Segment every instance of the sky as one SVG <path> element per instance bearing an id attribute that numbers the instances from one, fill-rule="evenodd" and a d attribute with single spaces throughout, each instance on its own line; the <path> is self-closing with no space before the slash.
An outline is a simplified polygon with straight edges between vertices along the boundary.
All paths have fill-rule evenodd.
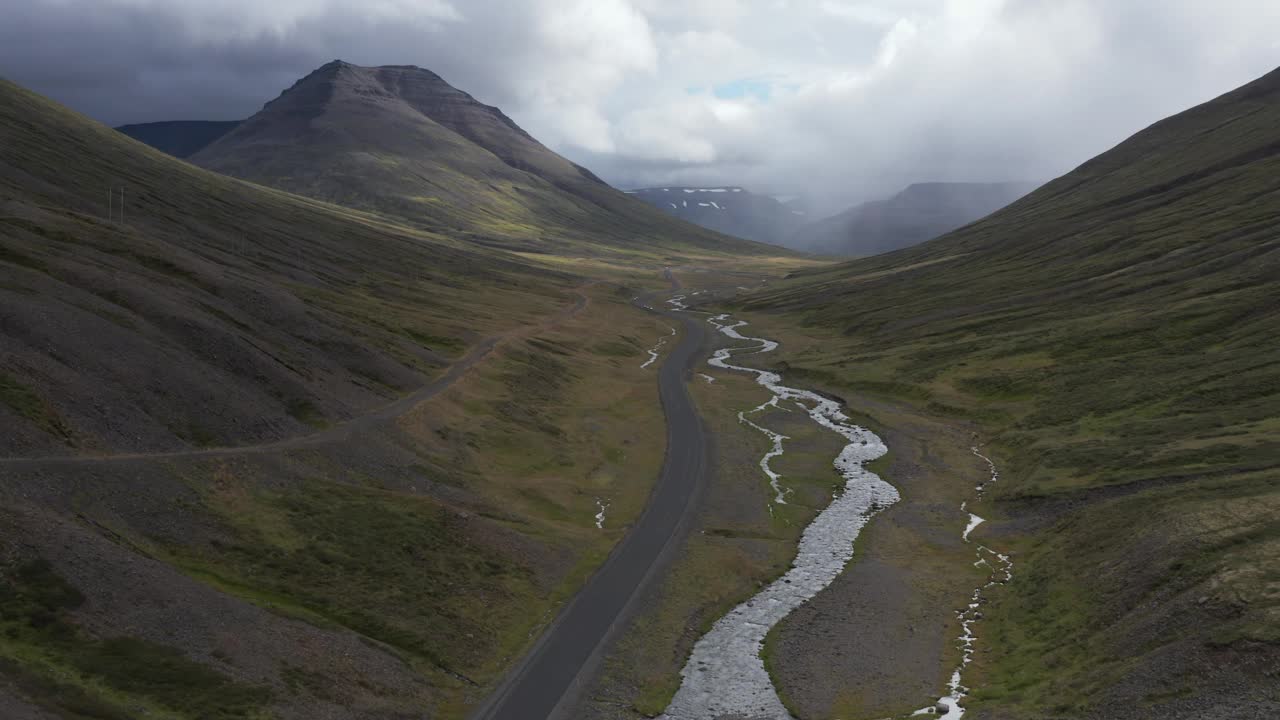
<path id="1" fill-rule="evenodd" d="M 538 139 L 620 187 L 681 184 L 732 184 L 763 192 L 806 195 L 831 208 L 892 194 L 913 181 L 1044 181 L 1061 174 L 1155 121 L 1229 90 L 1280 66 L 1280 1 L 1263 0 L 360 0 L 0 0 L 0 74 L 111 125 L 177 119 L 239 119 L 250 115 L 300 77 L 333 58 L 364 65 L 409 64 L 427 67 L 486 103 L 497 105 Z"/>

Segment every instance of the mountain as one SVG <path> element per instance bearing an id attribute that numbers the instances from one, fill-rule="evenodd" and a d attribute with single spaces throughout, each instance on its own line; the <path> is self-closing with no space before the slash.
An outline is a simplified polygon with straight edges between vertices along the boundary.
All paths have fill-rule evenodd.
<path id="1" fill-rule="evenodd" d="M 591 252 L 698 248 L 738 253 L 773 252 L 710 232 L 693 230 L 609 187 L 590 172 L 547 149 L 496 108 L 482 104 L 428 70 L 410 66 L 360 67 L 336 60 L 310 73 L 242 124 L 189 158 L 196 165 L 246 180 L 408 222 L 422 228 L 494 246 L 519 250 Z"/>
<path id="2" fill-rule="evenodd" d="M 795 249 L 822 254 L 854 256 L 874 255 L 910 246 L 938 236 L 981 218 L 1011 203 L 1034 189 L 1034 183 L 949 183 L 933 182 L 914 184 L 888 199 L 864 203 L 831 217 L 814 222 L 798 229 L 784 244 Z"/>
<path id="3" fill-rule="evenodd" d="M 559 280 L 514 261 L 441 238 L 394 227 L 298 197 L 263 190 L 174 161 L 7 83 L 0 106 L 3 207 L 4 379 L 15 403 L 0 408 L 7 431 L 0 440 L 0 452 L 21 454 L 159 450 L 275 439 L 347 418 L 429 378 L 452 356 L 476 340 L 476 320 L 466 318 L 468 299 L 498 293 L 517 305 L 551 303 Z M 416 301 L 455 311 L 407 316 L 402 305 Z M 543 301 L 515 289 L 542 275 L 551 283 L 532 289 Z"/>
<path id="4" fill-rule="evenodd" d="M 208 145 L 237 127 L 241 121 L 165 121 L 148 123 L 123 125 L 116 128 L 120 132 L 161 151 L 179 158 L 186 158 Z"/>
<path id="5" fill-rule="evenodd" d="M 1280 659 L 1280 429 L 1275 420 L 1280 397 L 1280 128 L 1280 69 L 1249 84 L 1156 124 L 985 219 L 915 247 L 818 271 L 802 272 L 743 303 L 825 338 L 822 347 L 794 360 L 791 369 L 848 397 L 878 395 L 969 426 L 1002 472 L 986 503 L 974 510 L 991 520 L 980 542 L 1014 550 L 1014 581 L 992 592 L 976 630 L 975 693 L 965 704 L 990 718 L 1056 717 L 1137 718 L 1260 717 L 1280 709 L 1275 678 Z"/>
<path id="6" fill-rule="evenodd" d="M 520 170 L 434 120 L 405 120 L 454 150 L 456 183 L 509 183 L 577 215 L 539 214 L 532 200 L 522 199 L 528 232 L 558 238 L 570 216 L 615 233 L 596 242 L 574 240 L 577 256 L 517 255 L 462 238 L 227 177 L 171 157 L 6 81 L 0 81 L 0 468 L 0 718 L 89 718 L 460 718 L 486 695 L 612 549 L 641 511 L 663 463 L 664 422 L 655 375 L 641 361 L 668 325 L 634 305 L 628 283 L 656 285 L 667 258 L 725 261 L 714 247 L 753 253 L 758 247 L 682 224 L 620 194 L 500 125 L 471 120 L 468 131 L 530 170 Z M 595 270 L 610 282 L 591 283 L 560 268 Z"/>
<path id="7" fill-rule="evenodd" d="M 770 196 L 752 193 L 740 187 L 670 187 L 637 188 L 626 193 L 681 219 L 727 235 L 774 244 L 783 244 L 805 218 L 805 213 Z"/>

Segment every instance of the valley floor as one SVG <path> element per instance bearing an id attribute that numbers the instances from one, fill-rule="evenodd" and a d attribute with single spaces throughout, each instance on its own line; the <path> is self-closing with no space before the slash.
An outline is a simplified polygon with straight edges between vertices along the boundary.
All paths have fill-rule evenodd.
<path id="1" fill-rule="evenodd" d="M 668 298 L 655 274 L 643 291 L 605 282 L 585 286 L 542 323 L 478 344 L 435 383 L 364 419 L 272 445 L 143 456 L 0 460 L 0 570 L 6 583 L 0 594 L 0 715 L 18 718 L 186 718 L 467 717 L 537 661 L 522 661 L 571 600 L 641 519 L 670 448 L 657 377 L 670 372 L 684 385 L 706 428 L 710 468 L 687 527 L 663 532 L 677 543 L 628 610 L 589 627 L 609 642 L 582 663 L 559 716 L 603 720 L 655 717 L 668 709 L 694 644 L 720 617 L 790 569 L 801 534 L 843 482 L 831 466 L 844 441 L 771 397 L 748 375 L 707 366 L 708 353 L 733 341 L 712 332 L 686 372 L 687 337 L 744 288 L 770 281 L 771 272 L 677 269 L 690 310 L 682 322 L 643 310 Z M 1020 571 L 1011 585 L 994 588 L 978 615 L 966 710 L 972 718 L 1118 718 L 1263 717 L 1280 702 L 1259 678 L 1278 677 L 1274 647 L 1183 643 L 1123 676 L 1123 683 L 1090 687 L 1090 703 L 1047 705 L 1041 676 L 1019 659 L 1037 602 L 1073 612 L 1061 596 L 1044 597 L 1065 551 L 1046 536 L 1088 500 L 1078 493 L 1049 500 L 1010 492 L 974 504 L 973 492 L 991 470 L 973 448 L 985 443 L 983 419 L 830 373 L 834 340 L 781 315 L 746 312 L 750 332 L 780 341 L 777 353 L 740 362 L 781 373 L 789 384 L 843 399 L 850 417 L 882 437 L 890 453 L 869 466 L 902 495 L 867 524 L 843 573 L 769 632 L 761 654 L 773 688 L 797 719 L 900 717 L 934 704 L 962 658 L 958 612 L 991 573 L 974 563 L 975 545 L 962 539 L 971 510 L 985 518 L 970 537 L 1009 550 Z M 1122 517 L 1101 508 L 1099 532 L 1123 532 Z M 521 717 L 521 708 L 497 703 L 481 717 Z M 783 454 L 759 427 L 785 436 Z M 1218 662 L 1231 670 L 1187 679 Z M 539 680 L 552 705 L 561 691 Z M 768 456 L 776 488 L 760 464 Z M 1107 562 L 1102 547 L 1085 549 Z"/>
<path id="2" fill-rule="evenodd" d="M 967 518 L 959 505 L 987 470 L 972 453 L 973 429 L 959 422 L 930 418 L 903 405 L 857 397 L 845 399 L 853 419 L 883 436 L 891 453 L 871 466 L 902 493 L 903 499 L 873 519 L 859 538 L 853 560 L 835 582 L 777 626 L 766 642 L 765 661 L 778 693 L 796 718 L 876 717 L 913 711 L 940 696 L 960 656 L 952 640 L 961 633 L 954 613 L 984 576 L 972 566 L 972 550 L 959 539 Z M 667 578 L 642 600 L 643 611 L 614 645 L 584 707 L 585 717 L 613 719 L 647 717 L 663 712 L 679 685 L 681 670 L 694 643 L 720 616 L 784 572 L 792 561 L 800 533 L 827 504 L 841 481 L 830 463 L 845 443 L 792 409 L 778 407 L 750 415 L 753 422 L 786 436 L 784 454 L 769 461 L 788 494 L 780 505 L 760 464 L 772 441 L 740 420 L 738 412 L 755 407 L 770 397 L 750 376 L 703 367 L 712 382 L 696 378 L 689 384 L 715 439 L 716 470 L 692 531 Z M 782 339 L 782 356 L 790 356 L 789 344 L 802 337 L 765 317 L 742 332 Z M 684 274 L 689 285 L 726 298 L 736 293 L 739 280 Z M 822 385 L 789 379 L 789 383 L 827 391 Z M 765 367 L 785 367 L 785 363 L 765 362 Z M 719 337 L 717 346 L 736 344 Z"/>
<path id="3" fill-rule="evenodd" d="M 543 324 L 479 345 L 437 383 L 368 418 L 297 440 L 262 446 L 146 456 L 3 461 L 0 518 L 0 624 L 1 698 L 24 715 L 126 717 L 145 710 L 151 717 L 399 717 L 426 712 L 433 717 L 460 717 L 480 700 L 606 555 L 644 506 L 661 461 L 665 433 L 652 370 L 640 368 L 645 352 L 669 325 L 639 309 L 616 286 L 594 285 Z M 155 677 L 157 662 L 165 663 L 174 677 Z"/>

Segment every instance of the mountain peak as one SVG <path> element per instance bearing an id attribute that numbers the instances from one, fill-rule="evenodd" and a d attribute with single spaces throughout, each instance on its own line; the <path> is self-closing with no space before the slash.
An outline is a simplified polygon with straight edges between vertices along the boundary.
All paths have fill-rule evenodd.
<path id="1" fill-rule="evenodd" d="M 512 233 L 511 228 L 534 227 L 540 215 L 551 214 L 558 218 L 607 218 L 611 212 L 636 220 L 627 228 L 666 222 L 660 214 L 633 202 L 589 172 L 542 145 L 498 108 L 483 103 L 427 69 L 411 65 L 360 66 L 334 59 L 303 77 L 235 129 L 189 157 L 193 163 L 212 170 L 327 201 L 379 212 L 432 227 L 468 227 L 472 217 L 510 215 L 493 233 Z"/>

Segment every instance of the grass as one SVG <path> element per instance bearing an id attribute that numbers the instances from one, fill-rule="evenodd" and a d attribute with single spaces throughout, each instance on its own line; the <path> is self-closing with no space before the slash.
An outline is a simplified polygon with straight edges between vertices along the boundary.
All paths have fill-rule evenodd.
<path id="1" fill-rule="evenodd" d="M 158 437 L 173 450 L 189 443 L 180 433 L 200 425 L 221 444 L 250 443 L 331 424 L 383 404 L 385 398 L 426 384 L 448 358 L 459 356 L 483 337 L 531 324 L 573 301 L 568 289 L 577 282 L 564 273 L 533 266 L 508 253 L 489 251 L 448 237 L 209 173 L 153 151 L 10 83 L 0 84 L 0 139 L 26 176 L 0 173 L 0 188 L 12 200 L 0 222 L 6 230 L 0 265 L 39 293 L 4 290 L 6 307 L 14 314 L 15 363 L 39 369 L 52 362 L 72 367 L 97 398 L 131 418 L 129 432 L 113 433 L 80 408 L 56 373 L 23 375 L 5 383 L 5 400 L 21 407 L 20 420 L 47 435 L 50 450 L 68 434 L 127 445 L 127 438 Z M 129 187 L 129 224 L 106 222 L 102 188 L 121 185 Z M 15 381 L 50 402 L 45 413 L 14 387 Z M 44 335 L 52 327 L 76 329 Z"/>
<path id="2" fill-rule="evenodd" d="M 545 181 L 466 172 L 463 166 L 432 169 L 448 187 L 396 205 L 405 184 L 387 180 L 416 168 L 393 153 L 372 154 L 368 178 L 348 184 L 339 162 L 330 176 L 351 194 L 326 196 L 343 207 L 223 177 L 168 158 L 12 84 L 0 82 L 0 143 L 18 174 L 0 172 L 0 193 L 8 198 L 0 263 L 14 279 L 0 287 L 12 324 L 13 367 L 54 368 L 57 372 L 4 375 L 0 399 L 38 440 L 3 448 L 10 454 L 41 455 L 40 435 L 85 437 L 94 452 L 117 453 L 259 444 L 338 424 L 421 387 L 487 337 L 507 338 L 447 392 L 365 433 L 279 452 L 137 461 L 139 476 L 114 474 L 103 483 L 47 483 L 48 496 L 83 509 L 127 551 L 164 561 L 217 591 L 324 630 L 355 633 L 424 676 L 438 717 L 460 717 L 523 650 L 603 558 L 643 507 L 662 460 L 665 434 L 653 368 L 642 370 L 643 350 L 668 332 L 665 324 L 629 305 L 635 292 L 665 286 L 660 267 L 687 263 L 730 264 L 763 249 L 689 227 L 603 187 L 574 194 Z M 252 716 L 239 689 L 225 686 L 226 711 L 200 689 L 186 707 L 166 693 L 192 669 L 155 647 L 82 637 L 83 670 L 23 645 L 13 662 L 31 675 L 40 702 L 82 694 L 160 717 L 219 712 Z M 289 707 L 322 692 L 315 676 L 327 659 L 319 652 L 277 673 L 289 696 L 271 699 Z M 543 323 L 575 300 L 573 293 L 587 276 L 597 279 L 588 309 L 552 328 Z M 129 223 L 106 222 L 102 188 L 127 186 Z M 811 262 L 758 255 L 744 261 L 774 273 Z M 154 688 L 133 684 L 140 664 L 158 666 Z M 178 650 L 193 658 L 212 651 L 196 638 Z M 604 530 L 594 527 L 597 498 L 610 503 Z M 194 688 L 213 681 L 196 673 L 187 678 Z M 121 619 L 95 617 L 103 628 Z"/>
<path id="3" fill-rule="evenodd" d="M 145 521 L 130 525 L 131 508 L 108 523 L 131 545 L 214 588 L 286 617 L 327 630 L 353 632 L 408 664 L 425 679 L 438 717 L 461 717 L 523 651 L 606 556 L 644 506 L 662 459 L 665 436 L 654 370 L 639 368 L 644 353 L 596 352 L 598 344 L 627 344 L 627 338 L 666 336 L 667 326 L 606 288 L 596 286 L 584 311 L 560 324 L 505 341 L 445 393 L 352 443 L 380 458 L 372 468 L 350 461 L 344 447 L 324 447 L 293 455 L 283 470 L 272 458 L 213 459 L 174 467 L 187 494 L 168 513 L 211 531 L 191 537 L 147 530 Z M 279 670 L 289 703 L 323 695 L 314 674 L 324 669 L 308 658 Z M 595 528 L 596 498 L 609 502 L 605 530 Z"/>
<path id="4" fill-rule="evenodd" d="M 160 717 L 216 720 L 262 716 L 261 711 L 272 698 L 269 688 L 236 682 L 206 665 L 194 662 L 173 648 L 132 637 L 96 638 L 86 633 L 69 616 L 86 600 L 82 594 L 54 572 L 49 563 L 37 557 L 4 568 L 4 583 L 0 587 L 0 671 L 39 704 L 62 717 L 113 720 L 134 717 L 138 706 L 148 708 Z"/>
<path id="5" fill-rule="evenodd" d="M 57 413 L 53 406 L 34 389 L 8 374 L 0 371 L 0 403 L 6 406 L 20 417 L 30 421 L 42 430 L 58 437 L 64 442 L 72 442 L 72 431 Z"/>
<path id="6" fill-rule="evenodd" d="M 995 519 L 1040 518 L 1041 530 L 1007 540 L 1018 551 L 1016 579 L 984 623 L 994 637 L 979 657 L 974 708 L 1018 714 L 1085 712 L 1158 657 L 1162 648 L 1273 643 L 1278 600 L 1273 570 L 1280 561 L 1269 515 L 1249 510 L 1274 507 L 1280 435 L 1271 420 L 1280 397 L 1280 351 L 1271 340 L 1280 330 L 1272 298 L 1280 254 L 1273 229 L 1280 220 L 1280 156 L 1275 153 L 1280 77 L 1274 73 L 1255 85 L 1156 125 L 992 217 L 924 246 L 827 270 L 805 271 L 744 303 L 749 312 L 778 312 L 771 322 L 802 327 L 815 349 L 790 364 L 834 387 L 875 394 L 976 423 L 1003 476 L 993 491 Z M 1207 681 L 1193 673 L 1178 678 L 1199 694 Z M 1203 605 L 1184 606 L 1188 593 L 1207 598 Z M 1162 620 L 1150 633 L 1142 617 Z"/>
<path id="7" fill-rule="evenodd" d="M 491 631 L 476 622 L 470 608 L 478 601 L 492 608 L 506 603 L 511 595 L 532 593 L 532 577 L 509 560 L 459 536 L 464 530 L 456 514 L 430 499 L 324 481 L 312 481 L 279 493 L 250 499 L 252 504 L 262 508 L 251 525 L 227 516 L 235 541 L 200 552 L 176 550 L 174 560 L 190 572 L 208 577 L 226 588 L 247 588 L 295 606 L 305 614 L 348 628 L 444 669 L 469 668 L 479 663 L 494 641 Z M 455 586 L 465 583 L 468 593 L 460 596 Z"/>

